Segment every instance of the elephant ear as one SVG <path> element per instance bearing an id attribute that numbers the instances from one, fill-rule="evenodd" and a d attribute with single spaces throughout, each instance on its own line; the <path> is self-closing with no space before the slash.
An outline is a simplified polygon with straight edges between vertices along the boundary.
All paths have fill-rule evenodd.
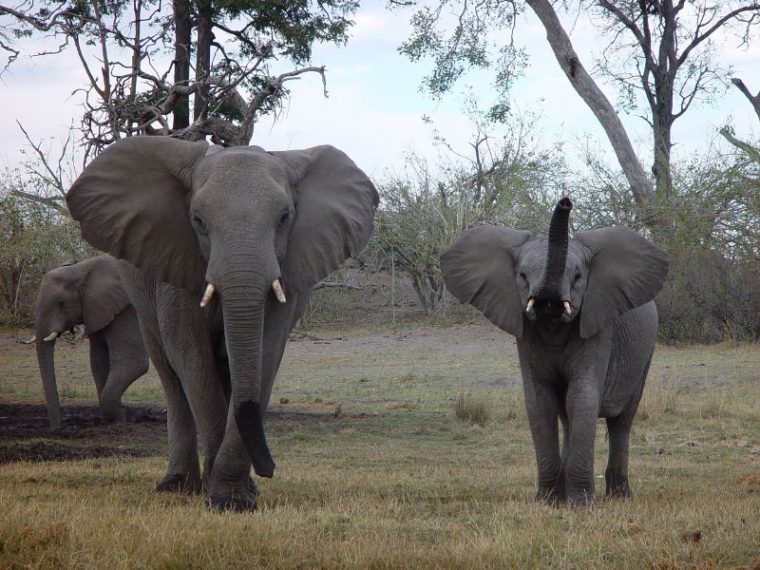
<path id="1" fill-rule="evenodd" d="M 508 333 L 520 338 L 523 330 L 523 319 L 521 302 L 516 283 L 516 262 L 520 247 L 531 238 L 529 231 L 514 230 L 492 225 L 480 225 L 469 230 L 449 249 L 441 255 L 441 268 L 445 284 L 449 291 L 462 302 L 471 304 L 479 310 L 494 324 Z"/>
<path id="2" fill-rule="evenodd" d="M 85 331 L 89 334 L 99 331 L 112 322 L 115 317 L 129 305 L 129 299 L 118 272 L 118 261 L 113 258 L 102 256 L 88 260 L 90 267 L 84 278 L 82 285 L 82 308 Z"/>
<path id="3" fill-rule="evenodd" d="M 208 142 L 189 142 L 163 137 L 140 136 L 122 139 L 111 145 L 89 164 L 67 193 L 67 204 L 74 219 L 79 221 L 84 239 L 97 248 L 119 258 L 126 259 L 138 268 L 159 279 L 192 290 L 202 290 L 205 273 L 205 263 L 189 218 L 188 205 L 188 193 L 193 166 L 206 153 Z"/>
<path id="4" fill-rule="evenodd" d="M 339 267 L 344 260 L 359 253 L 367 243 L 372 233 L 374 216 L 379 199 L 374 185 L 346 154 L 334 147 L 325 145 L 302 150 L 271 152 L 273 156 L 281 158 L 287 165 L 293 187 L 296 212 L 288 243 L 288 252 L 281 266 L 284 286 L 291 290 L 307 290 Z"/>
<path id="5" fill-rule="evenodd" d="M 588 247 L 591 253 L 587 283 L 580 318 L 580 333 L 582 338 L 589 338 L 612 324 L 627 311 L 651 301 L 662 287 L 668 271 L 667 254 L 644 237 L 624 226 L 616 226 L 602 229 L 576 233 L 574 238 Z"/>

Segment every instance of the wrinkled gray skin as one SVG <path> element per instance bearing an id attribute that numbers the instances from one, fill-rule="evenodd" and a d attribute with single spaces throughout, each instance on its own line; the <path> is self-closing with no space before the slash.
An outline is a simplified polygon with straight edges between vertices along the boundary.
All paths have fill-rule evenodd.
<path id="1" fill-rule="evenodd" d="M 80 221 L 84 238 L 96 247 L 123 259 L 122 268 L 132 301 L 137 309 L 149 354 L 161 378 L 168 402 L 169 461 L 167 472 L 157 488 L 163 491 L 204 491 L 207 504 L 214 509 L 254 510 L 256 489 L 249 476 L 251 464 L 258 475 L 271 478 L 275 467 L 264 436 L 263 417 L 290 330 L 306 306 L 312 286 L 365 246 L 371 233 L 378 196 L 371 182 L 344 153 L 330 146 L 271 153 L 257 147 L 218 148 L 203 142 L 192 143 L 161 137 L 132 137 L 113 144 L 87 167 L 66 195 L 73 217 Z M 207 459 L 201 480 L 196 439 L 198 432 Z M 199 305 L 208 282 L 216 291 L 204 309 Z M 279 278 L 287 302 L 278 302 L 271 285 Z"/>
<path id="2" fill-rule="evenodd" d="M 37 357 L 47 403 L 50 427 L 58 430 L 61 426 L 61 410 L 57 389 L 54 361 L 55 337 L 83 323 L 89 337 L 91 370 L 96 385 L 102 418 L 111 421 L 125 418 L 125 409 L 121 404 L 121 398 L 126 389 L 148 370 L 148 357 L 142 339 L 135 309 L 130 303 L 119 274 L 119 262 L 111 256 L 99 256 L 77 263 L 63 266 L 50 271 L 43 277 L 37 299 L 35 337 Z"/>
<path id="3" fill-rule="evenodd" d="M 644 238 L 623 226 L 576 233 L 573 240 L 568 240 L 568 218 L 572 205 L 566 197 L 557 205 L 548 236 L 532 239 L 529 232 L 488 225 L 474 227 L 441 256 L 442 270 L 447 288 L 463 302 L 473 304 L 495 324 L 516 337 L 529 422 L 533 438 L 538 470 L 538 499 L 578 506 L 592 505 L 595 499 L 593 460 L 597 417 L 605 417 L 609 435 L 609 455 L 605 475 L 607 496 L 630 497 L 628 477 L 628 449 L 630 429 L 642 393 L 656 339 L 657 313 L 653 300 L 667 274 L 667 255 Z M 558 418 L 563 426 L 563 441 L 560 451 Z"/>

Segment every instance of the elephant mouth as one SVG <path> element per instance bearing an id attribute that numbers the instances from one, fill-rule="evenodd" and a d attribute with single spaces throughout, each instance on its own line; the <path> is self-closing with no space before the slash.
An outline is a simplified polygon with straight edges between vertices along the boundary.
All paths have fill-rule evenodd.
<path id="1" fill-rule="evenodd" d="M 525 313 L 530 320 L 547 320 L 568 322 L 574 315 L 575 310 L 571 301 L 567 299 L 544 298 L 531 296 L 526 304 Z"/>

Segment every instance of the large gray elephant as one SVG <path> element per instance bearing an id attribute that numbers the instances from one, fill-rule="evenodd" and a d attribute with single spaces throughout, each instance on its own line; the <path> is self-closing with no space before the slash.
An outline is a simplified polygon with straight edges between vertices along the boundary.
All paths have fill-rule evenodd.
<path id="1" fill-rule="evenodd" d="M 83 323 L 89 337 L 91 370 L 96 386 L 102 418 L 110 421 L 125 418 L 125 410 L 121 404 L 121 398 L 126 389 L 148 370 L 148 356 L 143 343 L 136 313 L 121 282 L 118 260 L 110 256 L 99 256 L 51 270 L 43 277 L 37 297 L 35 336 L 37 357 L 47 404 L 50 427 L 55 430 L 61 428 L 61 411 L 57 388 L 54 361 L 54 349 L 58 335 Z"/>
<path id="2" fill-rule="evenodd" d="M 369 179 L 344 153 L 330 146 L 269 153 L 258 147 L 211 148 L 206 142 L 189 142 L 157 137 L 132 137 L 113 144 L 87 167 L 66 195 L 72 217 L 80 221 L 83 237 L 94 246 L 122 259 L 123 272 L 131 298 L 137 309 L 150 356 L 161 378 L 168 402 L 169 465 L 157 490 L 204 491 L 207 505 L 215 509 L 254 510 L 256 490 L 250 478 L 251 463 L 257 475 L 272 477 L 275 466 L 265 439 L 263 417 L 290 330 L 305 308 L 313 285 L 363 248 L 371 235 L 378 194 Z M 201 480 L 195 429 L 202 439 L 206 460 Z"/>
<path id="3" fill-rule="evenodd" d="M 629 497 L 631 493 L 628 480 L 628 450 L 631 425 L 641 396 L 656 341 L 657 313 L 653 299 L 666 278 L 668 265 L 665 253 L 637 233 L 623 226 L 576 233 L 573 240 L 568 240 L 568 222 L 573 203 L 564 197 L 554 211 L 548 237 L 531 238 L 530 232 L 489 225 L 475 226 L 440 257 L 446 287 L 462 302 L 472 304 L 500 328 L 516 337 L 528 417 L 534 444 L 538 470 L 538 498 L 580 506 L 593 504 L 595 498 L 593 460 L 597 417 L 605 417 L 609 436 L 609 454 L 605 475 L 607 496 Z M 558 417 L 563 427 L 563 444 L 560 452 L 558 432 Z"/>

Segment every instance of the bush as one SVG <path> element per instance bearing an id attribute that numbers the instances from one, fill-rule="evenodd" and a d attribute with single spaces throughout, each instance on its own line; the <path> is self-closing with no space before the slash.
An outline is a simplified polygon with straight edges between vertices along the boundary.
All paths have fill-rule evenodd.
<path id="1" fill-rule="evenodd" d="M 461 420 L 471 424 L 483 427 L 490 421 L 491 415 L 491 405 L 486 401 L 474 399 L 470 396 L 465 396 L 464 394 L 460 394 L 457 399 L 454 408 L 456 417 Z"/>
<path id="2" fill-rule="evenodd" d="M 34 317 L 34 307 L 40 281 L 45 273 L 67 261 L 77 261 L 95 254 L 92 250 L 82 242 L 77 225 L 63 213 L 42 203 L 23 198 L 13 193 L 13 189 L 24 188 L 28 190 L 31 183 L 21 178 L 17 172 L 5 171 L 4 176 L 4 187 L 0 188 L 0 324 L 16 326 L 32 324 Z"/>

